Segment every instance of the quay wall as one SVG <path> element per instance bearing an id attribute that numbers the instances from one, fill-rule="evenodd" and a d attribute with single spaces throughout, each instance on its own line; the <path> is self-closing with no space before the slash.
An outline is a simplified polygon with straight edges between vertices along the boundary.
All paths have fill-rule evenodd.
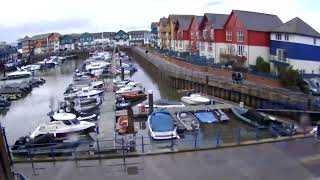
<path id="1" fill-rule="evenodd" d="M 264 104 L 275 101 L 278 102 L 285 102 L 286 104 L 293 105 L 299 104 L 304 109 L 314 110 L 314 107 L 311 106 L 313 98 L 305 94 L 297 92 L 293 92 L 282 87 L 279 81 L 250 74 L 245 74 L 245 84 L 236 84 L 232 82 L 231 77 L 232 71 L 211 68 L 209 67 L 199 66 L 180 61 L 176 59 L 167 57 L 156 52 L 150 51 L 147 54 L 145 50 L 139 47 L 132 47 L 131 52 L 140 56 L 157 68 L 161 73 L 161 78 L 167 78 L 169 82 L 169 85 L 177 89 L 193 89 L 197 92 L 205 93 L 211 95 L 234 102 L 243 102 L 248 106 L 256 108 L 262 108 Z"/>

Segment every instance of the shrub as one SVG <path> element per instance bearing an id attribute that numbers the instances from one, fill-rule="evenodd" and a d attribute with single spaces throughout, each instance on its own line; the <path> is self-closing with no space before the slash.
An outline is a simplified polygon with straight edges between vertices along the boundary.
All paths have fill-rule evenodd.
<path id="1" fill-rule="evenodd" d="M 232 69 L 233 71 L 246 72 L 248 71 L 248 68 L 245 67 L 243 63 L 239 62 L 233 62 L 232 65 Z"/>
<path id="2" fill-rule="evenodd" d="M 298 70 L 294 70 L 291 65 L 290 67 L 286 68 L 286 69 L 284 68 L 280 70 L 279 75 L 280 81 L 284 86 L 292 88 L 295 87 L 299 86 L 302 82 L 303 80 L 302 76 L 299 72 Z"/>
<path id="3" fill-rule="evenodd" d="M 261 56 L 259 56 L 256 61 L 256 70 L 259 72 L 270 73 L 270 63 L 266 62 Z"/>

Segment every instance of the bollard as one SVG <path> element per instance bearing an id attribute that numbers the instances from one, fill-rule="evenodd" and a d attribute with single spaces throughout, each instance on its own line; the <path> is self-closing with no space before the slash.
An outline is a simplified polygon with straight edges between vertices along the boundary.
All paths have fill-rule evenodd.
<path id="1" fill-rule="evenodd" d="M 142 153 L 144 153 L 145 152 L 144 147 L 144 137 L 142 135 L 141 139 L 142 149 Z"/>
<path id="2" fill-rule="evenodd" d="M 174 138 L 172 133 L 171 144 L 171 151 L 175 150 L 174 149 Z"/>
<path id="3" fill-rule="evenodd" d="M 98 137 L 96 141 L 97 145 L 97 149 L 98 153 L 99 161 L 101 164 L 101 159 L 100 150 L 99 141 Z"/>
<path id="4" fill-rule="evenodd" d="M 154 91 L 150 90 L 148 92 L 149 108 L 149 115 L 153 112 L 154 108 L 154 105 L 153 102 L 154 104 L 153 99 L 153 92 Z"/>
<path id="5" fill-rule="evenodd" d="M 77 165 L 78 165 L 76 152 L 76 148 L 73 149 L 74 155 L 74 159 L 77 167 Z"/>

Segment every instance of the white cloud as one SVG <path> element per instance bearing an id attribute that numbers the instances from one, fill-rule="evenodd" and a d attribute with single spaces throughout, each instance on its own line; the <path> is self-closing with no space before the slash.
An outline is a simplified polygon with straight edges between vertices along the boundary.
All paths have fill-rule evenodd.
<path id="1" fill-rule="evenodd" d="M 91 32 L 96 31 L 115 31 L 121 29 L 126 30 L 136 28 L 149 29 L 151 22 L 156 21 L 160 18 L 169 14 L 190 14 L 201 15 L 206 12 L 211 13 L 230 13 L 232 9 L 248 10 L 275 14 L 279 16 L 283 21 L 287 21 L 297 16 L 303 19 L 317 30 L 320 30 L 320 26 L 316 17 L 319 15 L 318 8 L 309 8 L 310 6 L 301 6 L 302 0 L 210 0 L 133 0 L 67 0 L 1 0 L 0 23 L 0 33 L 3 33 L 4 29 L 23 28 L 22 25 L 41 24 L 38 31 L 31 31 L 24 29 L 26 35 L 37 33 L 44 31 L 49 31 L 49 29 L 40 29 L 52 22 L 57 23 L 61 21 L 67 21 L 86 20 L 87 25 L 78 26 L 75 24 L 69 24 L 75 28 L 69 27 L 65 29 L 62 27 L 52 28 L 52 31 L 67 32 L 73 31 L 78 32 L 82 32 L 87 31 Z M 6 40 L 18 38 L 8 36 Z M 316 0 L 305 0 L 308 1 L 318 1 Z M 15 36 L 13 33 L 11 36 Z"/>

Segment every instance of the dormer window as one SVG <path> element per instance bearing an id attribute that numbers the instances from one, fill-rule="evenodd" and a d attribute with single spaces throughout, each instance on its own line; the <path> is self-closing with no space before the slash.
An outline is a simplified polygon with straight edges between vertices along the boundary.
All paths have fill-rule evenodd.
<path id="1" fill-rule="evenodd" d="M 285 34 L 285 40 L 288 41 L 289 41 L 289 34 Z"/>
<path id="2" fill-rule="evenodd" d="M 281 39 L 281 35 L 282 34 L 278 33 L 276 35 L 276 40 L 281 40 L 282 38 Z"/>

